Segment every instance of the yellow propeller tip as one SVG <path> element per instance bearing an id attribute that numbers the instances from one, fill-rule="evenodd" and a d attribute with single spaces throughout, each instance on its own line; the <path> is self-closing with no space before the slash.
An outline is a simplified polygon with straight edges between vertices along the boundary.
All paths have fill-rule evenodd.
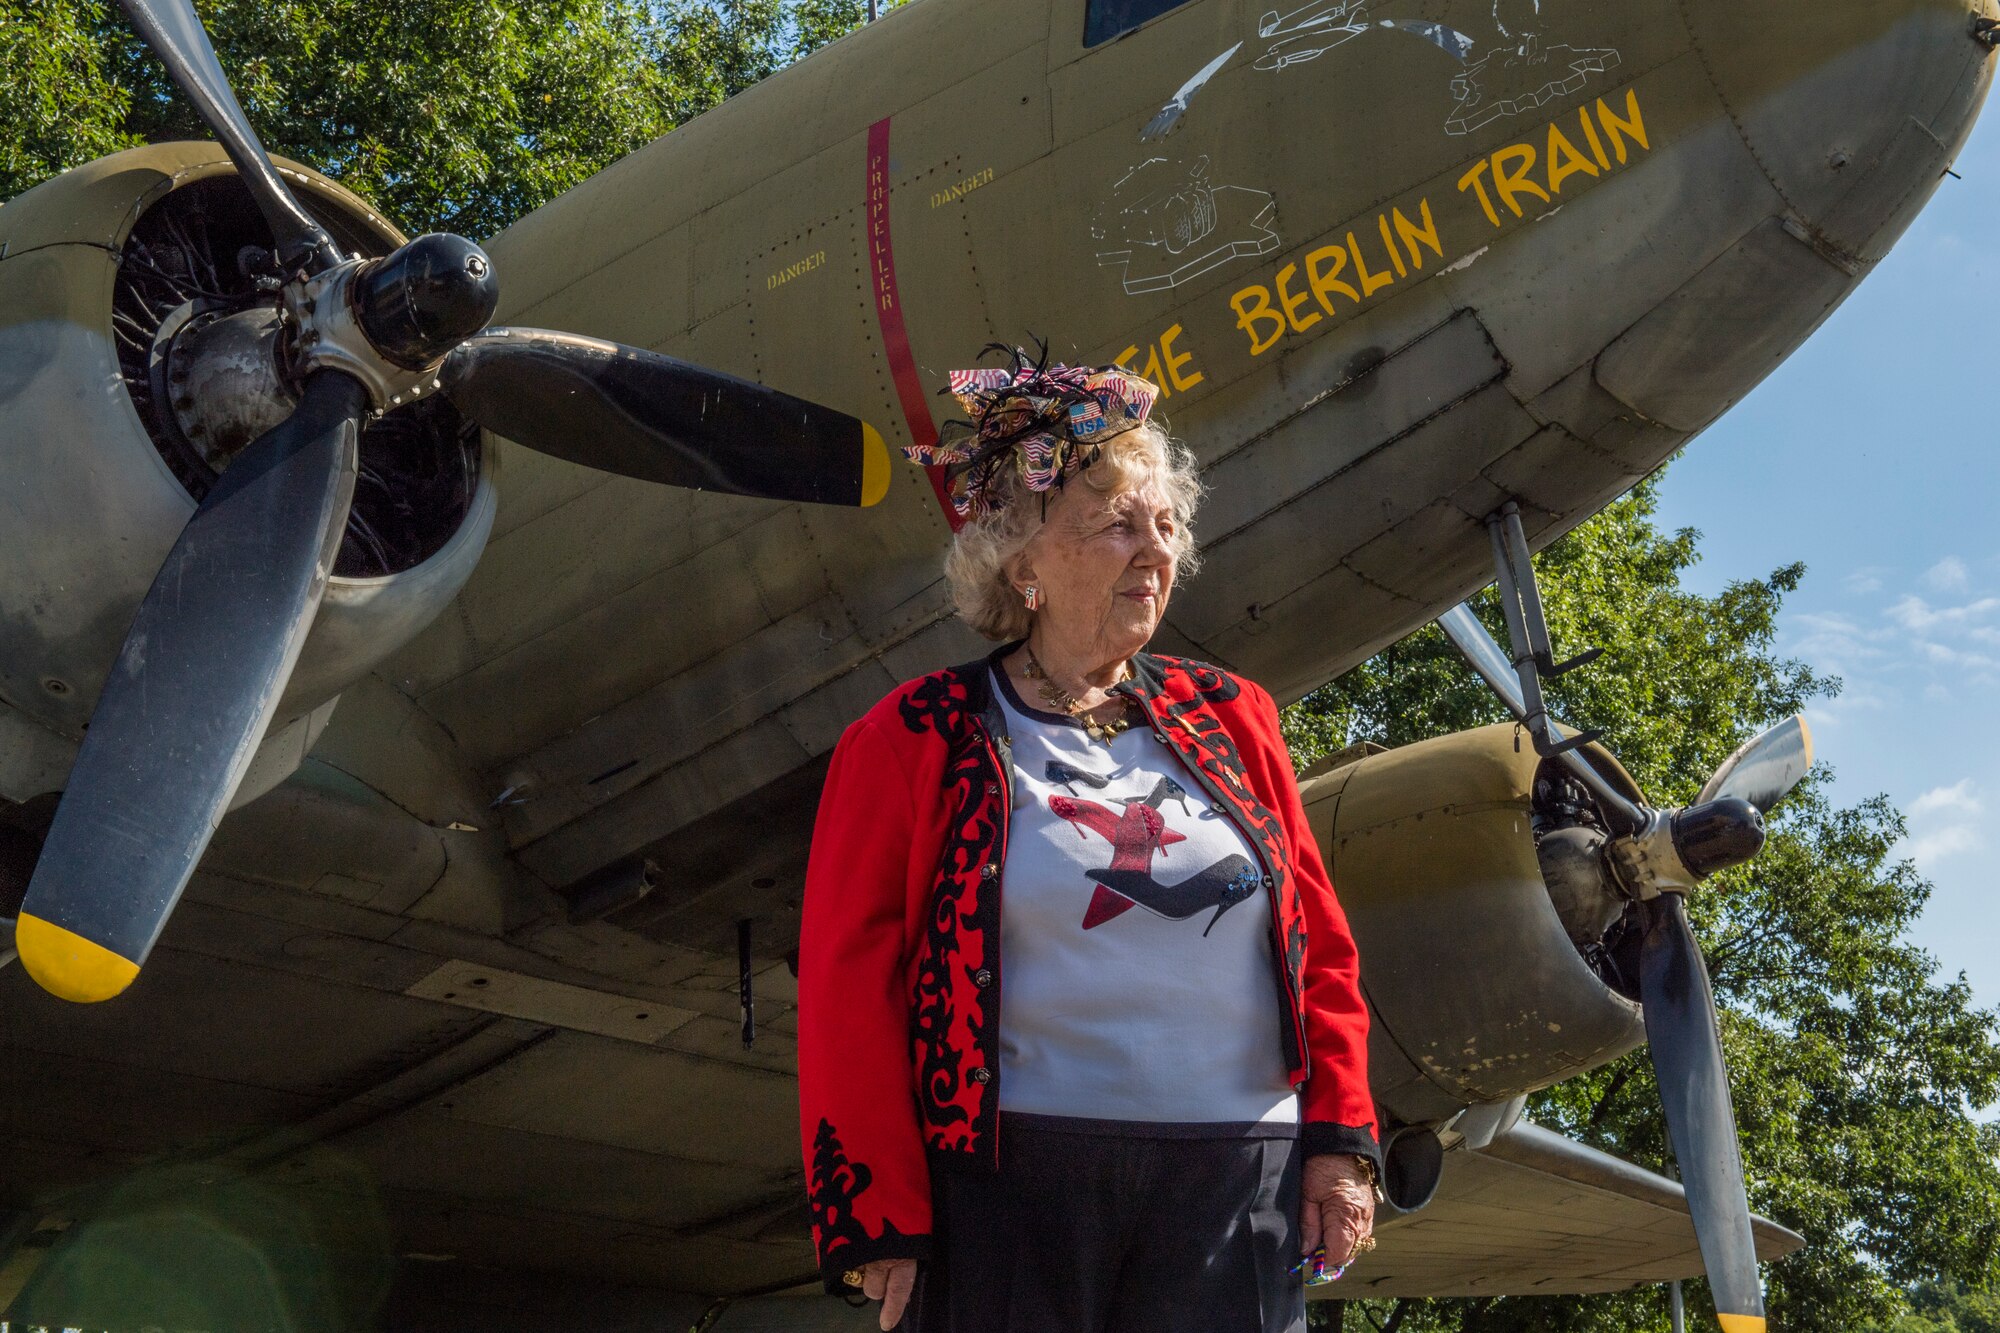
<path id="1" fill-rule="evenodd" d="M 1718 1313 L 1718 1318 L 1724 1333 L 1765 1333 L 1767 1321 L 1765 1317 L 1735 1314 Z"/>
<path id="2" fill-rule="evenodd" d="M 1798 718 L 1799 726 L 1804 744 L 1805 758 L 1808 769 L 1812 766 L 1815 758 L 1814 743 L 1812 732 L 1805 716 L 1801 714 Z"/>
<path id="3" fill-rule="evenodd" d="M 15 946 L 23 967 L 42 988 L 59 998 L 77 1003 L 93 1003 L 108 1000 L 123 992 L 139 974 L 139 965 L 71 931 L 24 912 L 16 919 Z"/>
<path id="4" fill-rule="evenodd" d="M 864 421 L 862 425 L 863 443 L 862 482 L 859 504 L 863 507 L 870 507 L 881 501 L 888 492 L 892 473 L 889 451 L 882 434 Z"/>

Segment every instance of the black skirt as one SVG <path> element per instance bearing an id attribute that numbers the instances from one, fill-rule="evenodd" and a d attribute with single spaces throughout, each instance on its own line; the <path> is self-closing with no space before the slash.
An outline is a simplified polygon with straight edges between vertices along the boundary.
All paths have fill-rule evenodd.
<path id="1" fill-rule="evenodd" d="M 908 1333 L 1304 1333 L 1303 1280 L 1291 1271 L 1298 1260 L 1302 1157 L 1294 1126 L 1188 1127 L 1067 1120 L 1002 1114 L 999 1174 L 940 1172 L 934 1182 L 934 1249 L 900 1328 Z"/>

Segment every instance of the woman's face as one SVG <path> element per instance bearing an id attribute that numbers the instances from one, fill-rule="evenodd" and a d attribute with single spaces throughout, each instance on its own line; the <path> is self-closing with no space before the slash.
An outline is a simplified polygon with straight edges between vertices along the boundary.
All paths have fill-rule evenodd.
<path id="1" fill-rule="evenodd" d="M 1043 597 L 1037 625 L 1044 637 L 1068 650 L 1107 663 L 1128 657 L 1149 642 L 1162 618 L 1175 580 L 1176 560 L 1171 546 L 1176 522 L 1168 499 L 1156 476 L 1139 487 L 1107 495 L 1078 480 L 1052 495 L 1046 521 L 1016 560 L 1016 587 L 1036 586 Z"/>

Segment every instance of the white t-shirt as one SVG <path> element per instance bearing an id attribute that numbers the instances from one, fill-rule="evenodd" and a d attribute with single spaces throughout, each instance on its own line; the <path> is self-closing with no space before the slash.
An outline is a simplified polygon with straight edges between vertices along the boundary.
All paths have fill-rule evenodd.
<path id="1" fill-rule="evenodd" d="M 1105 742 L 1092 740 L 1074 719 L 1025 705 L 1002 670 L 993 671 L 1011 737 L 1014 787 L 1001 899 L 1004 970 L 1000 1051 L 1002 1112 L 1212 1128 L 1218 1134 L 1295 1126 L 1299 1117 L 1284 1058 L 1270 905 L 1254 850 L 1167 747 L 1140 726 Z"/>

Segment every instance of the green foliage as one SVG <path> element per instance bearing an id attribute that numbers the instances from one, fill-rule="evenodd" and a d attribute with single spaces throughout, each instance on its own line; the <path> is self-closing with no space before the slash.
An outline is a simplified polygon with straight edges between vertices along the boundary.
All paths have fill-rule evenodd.
<path id="1" fill-rule="evenodd" d="M 660 64 L 676 94 L 676 120 L 686 120 L 852 30 L 867 17 L 865 0 L 690 0 L 666 0 L 664 25 L 673 35 L 659 53 Z"/>
<path id="2" fill-rule="evenodd" d="M 411 234 L 434 229 L 486 237 L 605 166 L 848 30 L 865 18 L 865 0 L 200 0 L 197 6 L 246 112 L 268 149 L 324 171 L 362 195 Z M 211 137 L 111 4 L 63 0 L 0 0 L 0 120 L 11 130 L 0 150 L 0 198 L 8 198 L 64 168 L 139 142 Z"/>
<path id="3" fill-rule="evenodd" d="M 7 127 L 0 139 L 0 198 L 5 198 L 76 163 L 128 147 L 137 141 L 123 128 L 131 97 L 113 76 L 113 53 L 102 38 L 107 6 L 99 0 L 0 0 L 0 108 L 0 123 Z"/>
<path id="4" fill-rule="evenodd" d="M 2000 1291 L 1993 1288 L 1969 1289 L 1963 1283 L 1931 1280 L 1919 1284 L 1910 1294 L 1909 1309 L 1887 1320 L 1869 1324 L 1862 1333 L 2000 1333 Z"/>
<path id="5" fill-rule="evenodd" d="M 1993 1014 L 1976 1009 L 1964 982 L 1937 979 L 1933 960 L 1905 939 L 1931 891 L 1909 863 L 1891 859 L 1904 822 L 1883 798 L 1837 809 L 1825 796 L 1823 769 L 1777 811 L 1763 855 L 1709 882 L 1690 904 L 1718 994 L 1754 1208 L 1808 1237 L 1807 1249 L 1765 1270 L 1774 1327 L 1796 1331 L 1987 1329 L 1988 1325 L 1942 1322 L 1923 1294 L 2000 1278 L 2000 1132 L 1973 1115 L 2000 1097 L 2000 1053 Z M 1605 728 L 1606 742 L 1656 803 L 1684 803 L 1740 741 L 1839 687 L 1773 652 L 1778 611 L 1805 571 L 1794 565 L 1705 598 L 1681 587 L 1681 575 L 1698 559 L 1696 532 L 1663 533 L 1653 522 L 1653 489 L 1645 485 L 1537 557 L 1557 653 L 1603 644 L 1603 658 L 1552 685 L 1552 709 L 1575 724 Z M 1398 745 L 1506 718 L 1439 633 L 1428 627 L 1293 707 L 1285 721 L 1302 759 L 1358 739 Z M 1664 1292 L 1652 1290 L 1605 1297 L 1351 1303 L 1347 1329 L 1396 1326 L 1407 1333 L 1663 1329 Z M 1672 1172 L 1652 1070 L 1643 1050 L 1540 1095 L 1530 1111 L 1538 1121 L 1657 1171 Z M 1708 1318 L 1700 1284 L 1688 1285 L 1691 1328 Z M 1504 642 L 1496 605 L 1489 593 L 1477 608 Z"/>

